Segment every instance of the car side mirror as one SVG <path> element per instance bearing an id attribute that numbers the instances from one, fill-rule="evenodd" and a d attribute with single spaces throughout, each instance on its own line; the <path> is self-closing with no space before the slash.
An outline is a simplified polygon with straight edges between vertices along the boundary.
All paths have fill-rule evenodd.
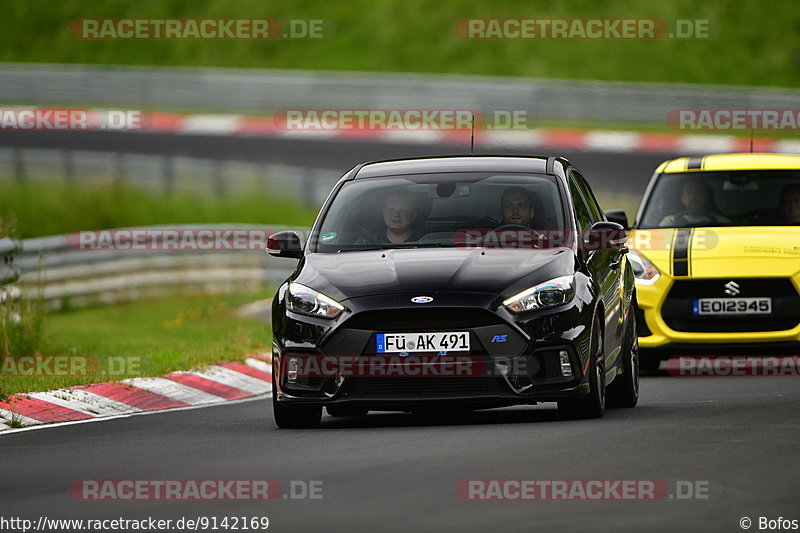
<path id="1" fill-rule="evenodd" d="M 630 228 L 628 217 L 626 213 L 623 209 L 612 209 L 610 210 L 606 210 L 604 213 L 608 221 L 617 223 L 622 226 L 626 230 Z"/>
<path id="2" fill-rule="evenodd" d="M 621 224 L 609 221 L 599 221 L 591 226 L 584 239 L 584 247 L 588 250 L 616 250 L 625 253 L 629 251 L 625 244 L 627 240 L 626 230 Z"/>
<path id="3" fill-rule="evenodd" d="M 271 234 L 267 240 L 266 252 L 275 257 L 301 258 L 303 253 L 303 247 L 302 240 L 299 234 L 294 231 L 288 230 Z"/>

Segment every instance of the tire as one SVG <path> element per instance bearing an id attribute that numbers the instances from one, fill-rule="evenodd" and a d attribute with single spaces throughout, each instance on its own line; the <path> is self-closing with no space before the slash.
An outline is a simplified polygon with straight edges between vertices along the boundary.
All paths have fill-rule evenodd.
<path id="1" fill-rule="evenodd" d="M 630 408 L 636 406 L 639 396 L 639 378 L 640 370 L 638 342 L 635 313 L 630 313 L 628 326 L 626 330 L 621 353 L 623 373 L 616 376 L 613 382 L 609 385 L 607 399 L 608 407 L 621 408 Z"/>
<path id="2" fill-rule="evenodd" d="M 297 429 L 304 428 L 309 429 L 319 427 L 321 420 L 322 410 L 321 406 L 294 404 L 286 404 L 278 402 L 276 398 L 276 393 L 273 388 L 272 399 L 272 403 L 274 419 L 276 424 L 279 428 L 290 429 Z M 273 364 L 273 383 L 276 383 L 275 368 Z"/>
<path id="3" fill-rule="evenodd" d="M 605 385 L 605 375 L 603 367 L 603 341 L 600 318 L 595 317 L 592 328 L 591 352 L 589 370 L 589 378 L 590 392 L 585 396 L 577 400 L 563 400 L 558 402 L 558 409 L 564 418 L 571 419 L 589 419 L 600 418 L 604 415 L 606 394 Z"/>
<path id="4" fill-rule="evenodd" d="M 368 408 L 360 406 L 344 405 L 330 405 L 326 407 L 328 415 L 335 417 L 351 417 L 366 416 L 369 412 Z"/>

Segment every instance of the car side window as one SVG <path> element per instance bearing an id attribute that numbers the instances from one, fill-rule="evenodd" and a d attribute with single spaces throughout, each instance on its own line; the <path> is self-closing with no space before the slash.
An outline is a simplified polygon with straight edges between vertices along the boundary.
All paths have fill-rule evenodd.
<path id="1" fill-rule="evenodd" d="M 578 188 L 573 177 L 570 175 L 569 184 L 570 194 L 572 198 L 572 203 L 579 227 L 584 230 L 588 229 L 592 224 L 592 219 L 583 197 Z"/>
<path id="2" fill-rule="evenodd" d="M 576 169 L 571 169 L 571 174 L 586 203 L 590 216 L 594 222 L 605 220 L 605 217 L 590 187 L 583 176 Z"/>

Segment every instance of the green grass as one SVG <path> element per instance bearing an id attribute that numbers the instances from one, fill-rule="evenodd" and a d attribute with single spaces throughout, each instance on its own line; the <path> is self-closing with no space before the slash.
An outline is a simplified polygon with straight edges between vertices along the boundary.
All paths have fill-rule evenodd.
<path id="1" fill-rule="evenodd" d="M 0 219 L 16 218 L 16 237 L 21 238 L 68 233 L 74 231 L 104 229 L 130 226 L 164 224 L 239 223 L 311 226 L 317 210 L 301 206 L 294 201 L 272 195 L 266 190 L 255 190 L 249 193 L 217 197 L 195 194 L 185 191 L 167 195 L 131 189 L 123 186 L 106 184 L 77 186 L 29 181 L 25 183 L 0 183 Z"/>
<path id="2" fill-rule="evenodd" d="M 11 21 L 0 35 L 0 61 L 312 69 L 448 73 L 636 81 L 738 84 L 795 87 L 799 85 L 798 54 L 800 47 L 800 4 L 793 0 L 773 0 L 768 3 L 730 0 L 641 2 L 634 0 L 546 0 L 534 3 L 525 0 L 353 0 L 346 2 L 311 0 L 278 2 L 211 0 L 144 0 L 134 3 L 121 0 L 78 1 L 10 0 L 4 2 L 5 19 Z M 323 18 L 336 26 L 333 36 L 322 40 L 289 41 L 237 40 L 224 41 L 160 40 L 143 41 L 75 40 L 68 31 L 69 22 L 76 18 Z M 603 18 L 710 19 L 715 32 L 709 40 L 462 40 L 453 29 L 458 19 L 487 17 L 530 18 Z"/>
<path id="3" fill-rule="evenodd" d="M 0 398 L 16 393 L 48 390 L 76 385 L 118 380 L 138 376 L 158 376 L 172 371 L 189 369 L 224 360 L 241 360 L 246 353 L 270 351 L 271 347 L 271 330 L 266 323 L 234 316 L 234 307 L 269 296 L 268 291 L 258 293 L 222 296 L 197 295 L 78 310 L 46 315 L 44 323 L 44 336 L 39 349 L 40 355 L 89 356 L 86 368 L 97 372 L 86 375 L 66 376 L 23 376 L 0 373 Z"/>

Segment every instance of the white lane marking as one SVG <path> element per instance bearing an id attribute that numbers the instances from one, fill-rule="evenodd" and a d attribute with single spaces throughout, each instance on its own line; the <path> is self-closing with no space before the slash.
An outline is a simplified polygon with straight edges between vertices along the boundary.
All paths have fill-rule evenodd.
<path id="1" fill-rule="evenodd" d="M 30 397 L 58 405 L 93 416 L 105 416 L 140 411 L 141 409 L 80 389 L 61 389 L 52 391 L 40 393 L 29 393 Z"/>
<path id="2" fill-rule="evenodd" d="M 271 384 L 266 381 L 258 379 L 243 373 L 237 372 L 234 370 L 214 365 L 212 365 L 201 370 L 188 372 L 190 374 L 196 375 L 230 387 L 233 387 L 254 394 L 260 394 L 271 390 Z"/>
<path id="3" fill-rule="evenodd" d="M 537 130 L 488 130 L 483 133 L 480 141 L 482 146 L 489 147 L 501 147 L 530 148 L 534 146 L 540 146 L 543 142 L 543 136 L 541 131 Z"/>
<path id="4" fill-rule="evenodd" d="M 444 132 L 433 130 L 387 130 L 376 135 L 374 139 L 381 142 L 396 143 L 431 144 L 437 143 L 444 138 Z"/>
<path id="5" fill-rule="evenodd" d="M 775 143 L 775 152 L 782 153 L 800 154 L 800 141 L 792 140 L 781 140 L 776 142 Z"/>
<path id="6" fill-rule="evenodd" d="M 265 361 L 253 358 L 248 358 L 245 360 L 245 364 L 263 372 L 271 373 L 272 368 L 270 364 Z"/>
<path id="7" fill-rule="evenodd" d="M 341 134 L 336 130 L 282 130 L 276 135 L 283 138 L 316 139 L 325 139 L 337 137 Z"/>
<path id="8" fill-rule="evenodd" d="M 597 130 L 588 132 L 584 139 L 584 149 L 600 150 L 605 151 L 633 151 L 639 148 L 641 136 L 638 132 L 610 131 Z"/>
<path id="9" fill-rule="evenodd" d="M 136 416 L 156 414 L 215 407 L 225 406 L 254 401 L 261 401 L 270 398 L 272 394 L 268 394 L 244 398 L 237 400 L 232 400 L 222 401 L 211 404 L 189 406 L 137 412 L 106 417 L 101 417 L 55 423 L 33 425 L 29 427 L 21 428 L 14 428 L 0 432 L 0 435 L 5 436 L 11 434 L 28 431 L 55 428 L 65 426 L 107 421 L 111 420 L 120 419 Z"/>
<path id="10" fill-rule="evenodd" d="M 222 397 L 199 390 L 165 378 L 155 377 L 151 378 L 134 378 L 123 380 L 124 383 L 127 383 L 139 388 L 165 396 L 171 399 L 180 401 L 191 405 L 195 405 L 219 402 L 224 400 Z"/>
<path id="11" fill-rule="evenodd" d="M 693 134 L 695 135 L 681 135 L 678 141 L 678 152 L 692 153 L 730 152 L 734 150 L 735 146 L 735 138 L 731 136 Z"/>
<path id="12" fill-rule="evenodd" d="M 8 410 L 0 409 L 0 431 L 13 428 L 7 424 L 15 420 L 25 425 L 35 425 L 42 424 L 43 422 Z"/>
<path id="13" fill-rule="evenodd" d="M 181 131 L 187 134 L 224 134 L 228 135 L 233 134 L 239 129 L 242 119 L 241 115 L 209 114 L 197 114 L 186 117 L 183 121 Z"/>

